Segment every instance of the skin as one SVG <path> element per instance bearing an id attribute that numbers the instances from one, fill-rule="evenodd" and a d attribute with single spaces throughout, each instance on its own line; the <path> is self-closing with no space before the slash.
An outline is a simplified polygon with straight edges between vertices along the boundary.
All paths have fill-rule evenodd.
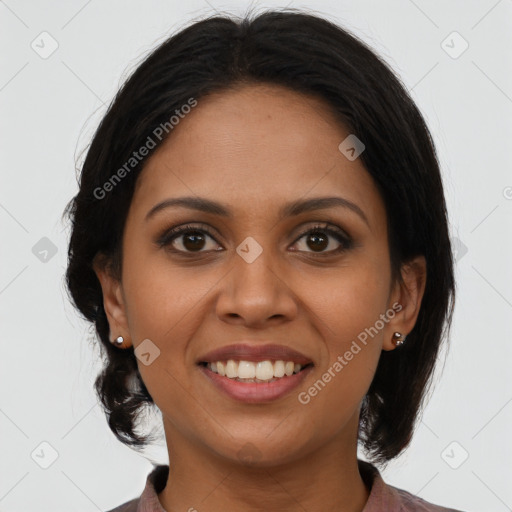
<path id="1" fill-rule="evenodd" d="M 100 281 L 112 339 L 122 334 L 125 348 L 149 338 L 161 352 L 148 367 L 137 360 L 141 376 L 163 416 L 170 463 L 169 481 L 158 497 L 166 510 L 251 511 L 261 510 L 361 512 L 370 493 L 357 468 L 357 430 L 360 406 L 373 378 L 382 349 L 394 351 L 393 332 L 410 333 L 416 321 L 425 287 L 426 265 L 423 255 L 402 268 L 403 283 L 392 282 L 384 202 L 359 158 L 350 162 L 337 148 L 350 133 L 336 121 L 323 101 L 275 85 L 247 85 L 200 99 L 197 106 L 176 126 L 168 139 L 152 154 L 140 176 L 128 215 L 123 240 L 123 272 L 119 282 L 95 260 L 95 269 Z M 245 339 L 255 344 L 271 342 L 293 347 L 311 358 L 315 366 L 303 384 L 286 396 L 267 404 L 240 403 L 216 390 L 195 363 L 200 354 Z M 298 392 L 309 389 L 364 330 L 374 324 L 396 301 L 403 307 L 306 406 L 297 401 Z M 279 220 L 277 213 L 282 204 L 299 199 L 337 195 L 359 205 L 369 224 L 348 208 L 333 207 Z M 235 212 L 231 219 L 178 207 L 166 208 L 145 221 L 146 212 L 166 198 L 195 195 L 218 201 Z M 333 223 L 354 239 L 354 247 L 337 254 L 321 255 L 342 245 L 331 234 L 322 248 L 301 233 L 319 222 Z M 165 249 L 154 242 L 166 229 L 186 223 L 206 223 L 211 229 L 195 252 L 188 236 L 180 236 Z M 247 236 L 253 237 L 264 250 L 254 262 L 248 264 L 235 250 Z M 237 453 L 244 447 L 257 454 L 253 463 L 243 461 Z M 169 251 L 173 247 L 188 253 L 188 258 Z"/>

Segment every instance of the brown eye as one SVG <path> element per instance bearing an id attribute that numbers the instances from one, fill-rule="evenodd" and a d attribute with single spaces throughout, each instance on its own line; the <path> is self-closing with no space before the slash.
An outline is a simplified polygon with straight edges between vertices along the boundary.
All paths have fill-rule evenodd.
<path id="1" fill-rule="evenodd" d="M 301 234 L 298 240 L 305 238 L 305 245 L 312 251 L 304 251 L 322 254 L 331 254 L 338 253 L 351 248 L 353 245 L 351 238 L 342 231 L 335 227 L 334 229 L 326 226 L 315 226 Z M 336 249 L 336 243 L 332 244 L 330 242 L 331 238 L 338 242 L 339 245 Z M 331 246 L 329 250 L 326 249 Z"/>
<path id="2" fill-rule="evenodd" d="M 329 243 L 328 236 L 321 232 L 316 231 L 308 234 L 307 239 L 308 246 L 315 251 L 322 251 L 326 249 Z"/>
<path id="3" fill-rule="evenodd" d="M 197 231 L 189 231 L 186 235 L 181 235 L 183 240 L 182 243 L 184 247 L 188 250 L 193 251 L 200 250 L 204 247 L 205 243 L 205 237 L 201 232 Z"/>
<path id="4" fill-rule="evenodd" d="M 209 250 L 220 250 L 215 248 L 215 244 L 210 244 L 214 246 L 208 249 L 208 240 L 212 240 L 215 241 L 212 235 L 205 229 L 199 229 L 193 226 L 180 226 L 165 232 L 156 242 L 159 247 L 165 247 L 174 252 L 183 253 L 194 253 L 206 252 Z"/>

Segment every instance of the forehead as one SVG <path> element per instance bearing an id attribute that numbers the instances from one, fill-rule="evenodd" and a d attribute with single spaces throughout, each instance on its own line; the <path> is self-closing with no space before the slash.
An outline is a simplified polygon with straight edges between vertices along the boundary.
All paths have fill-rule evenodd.
<path id="1" fill-rule="evenodd" d="M 253 215 L 256 211 L 270 215 L 274 204 L 278 209 L 281 204 L 302 198 L 330 195 L 339 195 L 361 206 L 371 224 L 385 215 L 384 206 L 373 180 L 359 158 L 350 162 L 337 147 L 350 133 L 334 116 L 327 105 L 320 99 L 294 92 L 282 86 L 266 85 L 246 85 L 232 90 L 220 92 L 198 100 L 197 106 L 180 120 L 167 139 L 148 160 L 138 180 L 132 204 L 133 210 L 149 209 L 156 203 L 170 197 L 189 196 L 205 196 L 227 205 L 241 215 Z"/>

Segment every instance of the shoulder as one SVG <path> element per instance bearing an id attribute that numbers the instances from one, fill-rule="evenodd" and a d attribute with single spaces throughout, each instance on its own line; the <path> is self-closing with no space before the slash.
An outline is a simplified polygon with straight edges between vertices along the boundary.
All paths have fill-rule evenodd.
<path id="1" fill-rule="evenodd" d="M 421 498 L 401 489 L 394 488 L 401 499 L 402 503 L 402 508 L 403 512 L 464 512 L 459 510 L 445 507 L 428 502 Z"/>
<path id="2" fill-rule="evenodd" d="M 165 512 L 160 503 L 158 497 L 158 493 L 160 493 L 166 485 L 169 469 L 169 465 L 156 465 L 152 470 L 147 477 L 145 486 L 141 495 L 137 498 L 131 500 L 106 512 L 145 512 L 143 511 Z"/>
<path id="3" fill-rule="evenodd" d="M 121 505 L 117 507 L 105 512 L 136 512 L 140 501 L 140 498 L 136 498 Z"/>
<path id="4" fill-rule="evenodd" d="M 364 461 L 358 460 L 359 469 L 362 477 L 370 492 L 368 500 L 363 512 L 379 512 L 382 510 L 389 512 L 464 512 L 456 509 L 443 507 L 429 502 L 404 490 L 393 486 L 386 483 L 377 467 L 370 463 Z"/>

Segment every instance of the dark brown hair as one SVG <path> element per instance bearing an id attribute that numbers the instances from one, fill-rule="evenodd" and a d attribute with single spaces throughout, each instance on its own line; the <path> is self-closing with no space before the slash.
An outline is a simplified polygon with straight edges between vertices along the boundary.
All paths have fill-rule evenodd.
<path id="1" fill-rule="evenodd" d="M 376 373 L 361 408 L 359 438 L 371 461 L 383 464 L 395 457 L 408 445 L 429 386 L 442 340 L 451 325 L 455 291 L 452 255 L 441 175 L 434 145 L 425 121 L 405 88 L 386 63 L 363 42 L 343 28 L 321 17 L 292 9 L 265 11 L 257 16 L 247 15 L 241 20 L 217 15 L 193 23 L 161 44 L 138 66 L 113 99 L 92 140 L 82 167 L 78 192 L 64 210 L 72 222 L 66 282 L 73 302 L 86 319 L 94 324 L 106 364 L 94 383 L 112 431 L 124 443 L 138 449 L 152 438 L 135 432 L 143 406 L 154 403 L 139 374 L 133 348 L 119 350 L 109 342 L 109 327 L 103 304 L 102 289 L 91 264 L 95 255 L 104 255 L 106 263 L 117 278 L 121 276 L 121 244 L 125 222 L 137 178 L 152 150 L 105 193 L 105 185 L 161 125 L 192 98 L 199 102 L 209 94 L 230 89 L 244 83 L 280 84 L 292 90 L 323 99 L 340 122 L 364 143 L 366 149 L 359 157 L 376 184 L 386 206 L 393 279 L 401 280 L 400 267 L 416 255 L 424 255 L 427 263 L 427 283 L 418 319 L 405 344 L 396 351 L 382 352 Z M 156 146 L 173 134 L 169 131 Z"/>

